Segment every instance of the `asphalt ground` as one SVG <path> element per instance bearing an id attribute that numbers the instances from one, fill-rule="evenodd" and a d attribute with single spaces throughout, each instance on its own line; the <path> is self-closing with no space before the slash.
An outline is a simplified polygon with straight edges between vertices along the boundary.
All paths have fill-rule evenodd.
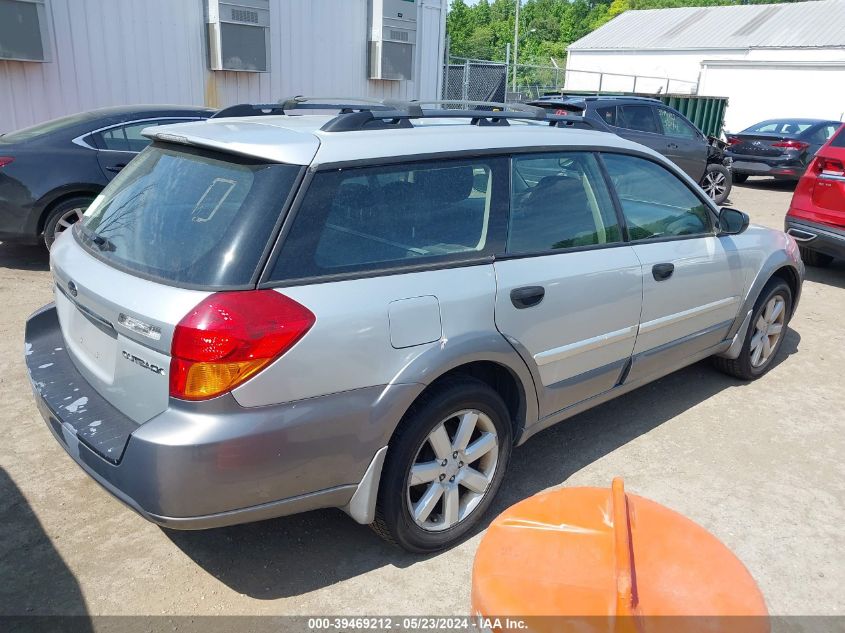
<path id="1" fill-rule="evenodd" d="M 482 533 L 447 551 L 430 557 L 411 556 L 392 547 L 336 509 L 252 524 L 201 532 L 170 532 L 146 522 L 106 493 L 76 466 L 52 437 L 35 408 L 23 359 L 23 325 L 29 313 L 52 299 L 46 252 L 41 248 L 0 244 L 0 553 L 0 614 L 156 615 L 247 614 L 367 615 L 386 614 L 468 614 L 472 560 Z M 613 476 L 623 475 L 628 489 L 681 512 L 714 533 L 743 560 L 763 590 L 771 613 L 780 615 L 841 614 L 845 608 L 845 488 L 843 413 L 845 409 L 845 263 L 837 262 L 828 269 L 809 269 L 798 313 L 792 321 L 776 367 L 758 382 L 745 384 L 721 374 L 703 361 L 537 435 L 515 452 L 505 483 L 487 520 L 510 505 L 540 491 L 561 486 L 608 486 Z M 730 204 L 749 213 L 753 222 L 781 229 L 793 187 L 769 180 L 753 179 L 735 189 Z"/>

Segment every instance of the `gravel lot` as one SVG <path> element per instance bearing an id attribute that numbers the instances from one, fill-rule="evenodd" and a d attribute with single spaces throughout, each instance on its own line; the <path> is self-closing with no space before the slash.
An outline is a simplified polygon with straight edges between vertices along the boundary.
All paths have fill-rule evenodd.
<path id="1" fill-rule="evenodd" d="M 0 614 L 467 614 L 471 565 L 480 535 L 447 552 L 425 558 L 409 556 L 382 543 L 374 534 L 339 511 L 322 511 L 262 523 L 204 532 L 167 532 L 141 519 L 107 494 L 72 462 L 47 430 L 34 405 L 22 355 L 24 318 L 52 298 L 46 254 L 41 248 L 0 245 L 0 429 Z M 777 365 L 765 378 L 744 385 L 699 363 L 542 433 L 516 452 L 494 513 L 547 487 L 609 484 L 613 475 L 624 475 L 628 489 L 678 510 L 710 530 L 740 556 L 759 583 L 773 614 L 842 614 L 845 610 L 845 432 L 845 264 L 838 262 L 828 270 L 809 269 L 803 297 Z M 754 222 L 780 229 L 791 195 L 791 186 L 762 179 L 735 188 L 731 205 L 749 212 Z"/>

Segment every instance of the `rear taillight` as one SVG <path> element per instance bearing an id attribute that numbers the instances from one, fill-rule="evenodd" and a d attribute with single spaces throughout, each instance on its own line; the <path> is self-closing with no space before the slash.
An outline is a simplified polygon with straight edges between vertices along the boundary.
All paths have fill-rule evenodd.
<path id="1" fill-rule="evenodd" d="M 820 175 L 834 176 L 841 177 L 845 177 L 845 166 L 842 161 L 835 159 L 821 157 L 817 157 L 815 165 L 816 172 Z"/>
<path id="2" fill-rule="evenodd" d="M 0 168 L 1 168 L 9 164 L 14 161 L 13 157 L 4 156 L 0 156 Z"/>
<path id="3" fill-rule="evenodd" d="M 795 149 L 801 151 L 805 150 L 810 145 L 807 143 L 802 141 L 794 140 L 785 140 L 772 143 L 772 147 L 791 149 Z"/>
<path id="4" fill-rule="evenodd" d="M 734 137 L 729 136 L 727 139 L 728 146 L 734 146 L 739 144 L 742 143 L 741 139 Z"/>
<path id="5" fill-rule="evenodd" d="M 297 302 L 273 290 L 253 290 L 215 293 L 206 298 L 181 320 L 175 329 L 171 348 L 170 381 L 170 393 L 172 397 L 189 400 L 201 400 L 215 397 L 232 389 L 260 371 L 291 348 L 312 327 L 316 320 L 312 312 Z"/>

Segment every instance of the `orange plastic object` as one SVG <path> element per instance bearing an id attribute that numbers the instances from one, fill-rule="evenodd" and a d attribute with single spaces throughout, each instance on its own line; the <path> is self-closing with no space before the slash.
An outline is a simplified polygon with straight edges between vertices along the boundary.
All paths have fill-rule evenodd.
<path id="1" fill-rule="evenodd" d="M 523 622 L 512 630 L 629 633 L 652 633 L 723 632 L 764 633 L 771 630 L 764 599 L 748 570 L 719 540 L 689 519 L 648 499 L 625 493 L 622 479 L 616 478 L 610 489 L 588 488 L 562 489 L 532 497 L 509 508 L 492 523 L 479 547 L 473 568 L 472 601 L 473 613 L 482 617 L 482 628 L 507 630 L 507 623 Z"/>

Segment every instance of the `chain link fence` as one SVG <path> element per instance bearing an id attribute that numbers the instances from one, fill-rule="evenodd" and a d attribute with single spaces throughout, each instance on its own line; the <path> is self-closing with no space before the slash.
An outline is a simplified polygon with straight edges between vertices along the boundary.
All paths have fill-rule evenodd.
<path id="1" fill-rule="evenodd" d="M 442 99 L 507 102 L 533 98 L 550 91 L 559 91 L 563 86 L 565 70 L 552 66 L 516 64 L 516 82 L 514 91 L 514 66 L 500 62 L 454 57 L 450 57 L 449 63 L 444 66 Z"/>
<path id="2" fill-rule="evenodd" d="M 443 99 L 507 102 L 515 102 L 538 98 L 546 93 L 558 93 L 564 89 L 580 91 L 656 94 L 696 94 L 698 85 L 696 81 L 651 76 L 568 69 L 561 67 L 519 63 L 515 65 L 506 63 L 473 59 L 450 57 L 444 69 Z"/>
<path id="3" fill-rule="evenodd" d="M 443 99 L 504 102 L 506 97 L 507 66 L 503 63 L 452 57 L 445 66 L 444 73 Z"/>

